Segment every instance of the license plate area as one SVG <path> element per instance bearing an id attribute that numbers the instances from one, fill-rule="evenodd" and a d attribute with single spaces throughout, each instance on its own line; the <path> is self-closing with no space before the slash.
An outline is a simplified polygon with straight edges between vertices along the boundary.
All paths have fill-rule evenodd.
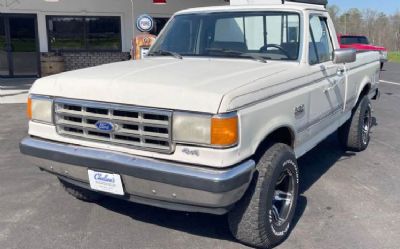
<path id="1" fill-rule="evenodd" d="M 121 177 L 119 174 L 109 173 L 92 170 L 88 170 L 88 176 L 91 189 L 98 191 L 122 196 L 125 194 L 123 188 Z"/>

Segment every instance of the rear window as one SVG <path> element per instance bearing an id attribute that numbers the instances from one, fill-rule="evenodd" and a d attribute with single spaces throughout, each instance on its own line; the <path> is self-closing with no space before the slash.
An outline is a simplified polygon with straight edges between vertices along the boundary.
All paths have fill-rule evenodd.
<path id="1" fill-rule="evenodd" d="M 342 36 L 341 39 L 341 44 L 345 45 L 356 44 L 369 44 L 368 38 L 364 36 Z"/>

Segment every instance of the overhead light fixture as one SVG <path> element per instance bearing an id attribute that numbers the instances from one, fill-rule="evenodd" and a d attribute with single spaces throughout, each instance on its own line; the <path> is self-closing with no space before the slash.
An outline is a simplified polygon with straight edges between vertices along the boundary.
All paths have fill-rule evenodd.
<path id="1" fill-rule="evenodd" d="M 46 2 L 59 2 L 59 0 L 43 0 Z"/>

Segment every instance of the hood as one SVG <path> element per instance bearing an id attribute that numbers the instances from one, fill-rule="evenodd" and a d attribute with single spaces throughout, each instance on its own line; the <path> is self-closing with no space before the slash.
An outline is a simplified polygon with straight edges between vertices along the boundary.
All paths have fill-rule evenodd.
<path id="1" fill-rule="evenodd" d="M 158 108 L 213 113 L 217 113 L 224 94 L 251 82 L 257 80 L 286 71 L 296 63 L 286 62 L 275 62 L 261 63 L 253 60 L 233 59 L 184 58 L 183 60 L 167 57 L 159 57 L 136 61 L 129 61 L 109 64 L 65 73 L 40 79 L 32 87 L 31 94 L 37 94 L 68 98 L 116 103 Z"/>

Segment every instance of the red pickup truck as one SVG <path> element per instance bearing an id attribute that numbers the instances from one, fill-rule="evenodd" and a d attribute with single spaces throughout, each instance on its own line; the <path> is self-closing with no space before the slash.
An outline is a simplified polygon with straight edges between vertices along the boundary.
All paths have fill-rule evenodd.
<path id="1" fill-rule="evenodd" d="M 383 68 L 384 64 L 384 63 L 388 61 L 388 51 L 385 47 L 377 46 L 370 44 L 370 43 L 367 37 L 363 35 L 338 35 L 338 39 L 340 47 L 341 48 L 351 48 L 355 49 L 360 52 L 363 51 L 377 51 L 380 53 L 381 69 Z"/>

